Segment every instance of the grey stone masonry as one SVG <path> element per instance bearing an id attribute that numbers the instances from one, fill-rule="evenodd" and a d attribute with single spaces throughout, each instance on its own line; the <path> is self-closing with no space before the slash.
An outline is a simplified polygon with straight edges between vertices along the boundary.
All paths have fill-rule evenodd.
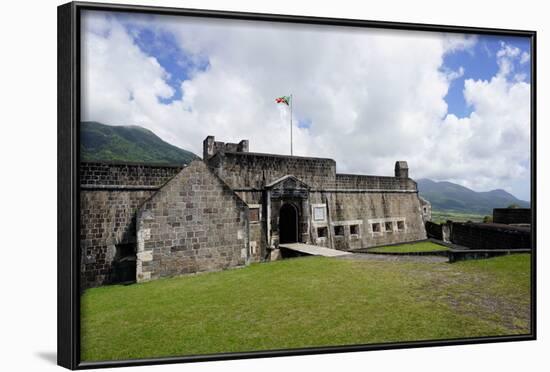
<path id="1" fill-rule="evenodd" d="M 137 214 L 137 281 L 141 282 L 162 277 L 207 271 L 214 271 L 247 264 L 249 254 L 248 233 L 248 207 L 225 183 L 210 171 L 204 162 L 196 160 L 192 162 L 148 200 L 144 204 Z"/>
<path id="2" fill-rule="evenodd" d="M 520 227 L 503 224 L 487 223 L 464 223 L 452 222 L 450 228 L 451 233 L 450 240 L 455 244 L 461 245 L 473 249 L 531 249 L 531 231 L 530 227 Z"/>
<path id="3" fill-rule="evenodd" d="M 531 224 L 531 208 L 494 208 L 493 211 L 493 223 L 512 224 Z"/>
<path id="4" fill-rule="evenodd" d="M 331 159 L 304 157 L 242 152 L 228 152 L 222 153 L 218 152 L 207 161 L 209 165 L 219 177 L 227 183 L 233 190 L 248 189 L 262 189 L 266 185 L 284 176 L 292 175 L 311 186 L 325 187 L 329 183 L 335 184 L 336 162 Z"/>
<path id="5" fill-rule="evenodd" d="M 281 257 L 280 243 L 301 243 L 346 251 L 382 245 L 426 239 L 424 222 L 430 219 L 430 203 L 418 197 L 417 183 L 408 177 L 408 166 L 406 161 L 396 161 L 394 177 L 337 173 L 334 159 L 259 153 L 250 153 L 248 140 L 231 143 L 216 141 L 213 135 L 203 141 L 203 160 L 196 160 L 185 166 L 103 162 L 83 162 L 80 166 L 80 195 L 81 289 L 112 283 L 139 282 L 183 274 L 220 270 Z"/>
<path id="6" fill-rule="evenodd" d="M 143 190 L 118 190 L 114 191 L 100 190 L 80 190 L 80 238 L 81 260 L 81 288 L 83 289 L 111 283 L 113 282 L 114 266 L 117 247 L 122 244 L 136 244 L 135 214 L 140 205 L 152 195 L 153 191 Z"/>
<path id="7" fill-rule="evenodd" d="M 249 140 L 242 140 L 238 143 L 227 143 L 216 141 L 214 136 L 208 136 L 203 142 L 203 159 L 207 160 L 211 157 L 217 153 L 234 152 L 240 152 L 240 153 L 249 151 Z"/>
<path id="8" fill-rule="evenodd" d="M 82 188 L 109 188 L 109 186 L 116 186 L 120 187 L 129 186 L 128 189 L 139 187 L 152 188 L 161 186 L 178 173 L 184 167 L 177 165 L 157 165 L 151 164 L 129 163 L 103 162 L 82 162 L 80 165 L 80 183 Z"/>
<path id="9" fill-rule="evenodd" d="M 395 177 L 400 178 L 408 178 L 409 176 L 408 172 L 409 170 L 408 165 L 406 161 L 397 161 L 395 165 Z"/>
<path id="10" fill-rule="evenodd" d="M 432 212 L 431 203 L 427 200 L 422 197 L 419 196 L 419 199 L 422 210 L 422 215 L 424 222 L 431 221 L 432 217 Z"/>
<path id="11" fill-rule="evenodd" d="M 136 211 L 153 193 L 183 169 L 181 165 L 160 165 L 133 163 L 107 162 L 80 162 L 80 250 L 81 278 L 80 285 L 82 289 L 113 283 L 116 279 L 116 268 L 121 250 L 124 246 L 128 247 L 126 254 L 130 255 L 135 254 L 136 234 Z"/>
<path id="12" fill-rule="evenodd" d="M 430 222 L 426 223 L 428 237 L 459 245 L 470 249 L 479 250 L 506 250 L 531 249 L 532 244 L 531 239 L 531 227 L 509 225 L 497 223 L 487 223 L 457 222 L 447 221 L 447 223 L 437 224 Z"/>
<path id="13" fill-rule="evenodd" d="M 376 190 L 383 191 L 389 191 L 393 190 L 398 191 L 417 191 L 417 186 L 416 182 L 408 178 L 402 178 L 383 176 L 360 175 L 348 174 L 336 174 L 336 181 L 335 185 L 327 184 L 325 188 L 333 188 L 337 190 L 341 190 L 376 191 Z"/>
<path id="14" fill-rule="evenodd" d="M 416 193 L 395 192 L 390 193 L 376 192 L 371 193 L 367 192 L 315 192 L 310 194 L 310 203 L 317 206 L 326 206 L 326 219 L 318 221 L 312 220 L 312 240 L 315 244 L 341 250 L 350 250 L 382 245 L 426 239 L 426 234 L 422 218 L 419 199 Z M 327 237 L 319 239 L 319 228 L 327 227 Z M 336 232 L 340 228 L 340 235 Z"/>

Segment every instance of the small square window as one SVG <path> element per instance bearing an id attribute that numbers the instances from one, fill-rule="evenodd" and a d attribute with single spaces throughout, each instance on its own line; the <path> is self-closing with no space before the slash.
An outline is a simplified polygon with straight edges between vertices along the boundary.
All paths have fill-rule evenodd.
<path id="1" fill-rule="evenodd" d="M 404 221 L 397 221 L 397 227 L 398 231 L 402 231 L 406 228 L 405 227 Z"/>
<path id="2" fill-rule="evenodd" d="M 326 238 L 328 234 L 328 230 L 327 227 L 321 227 L 317 228 L 317 237 L 320 238 Z"/>
<path id="3" fill-rule="evenodd" d="M 372 231 L 375 232 L 380 232 L 381 230 L 381 228 L 380 223 L 373 223 L 372 226 Z"/>
<path id="4" fill-rule="evenodd" d="M 337 236 L 344 236 L 344 226 L 338 225 L 340 226 L 334 226 L 334 235 Z"/>
<path id="5" fill-rule="evenodd" d="M 315 207 L 313 208 L 314 220 L 317 221 L 325 221 L 326 217 L 326 213 L 325 212 L 326 210 L 324 206 L 320 207 Z"/>
<path id="6" fill-rule="evenodd" d="M 388 232 L 392 232 L 393 230 L 393 224 L 390 220 L 390 222 L 385 222 L 385 230 Z"/>
<path id="7" fill-rule="evenodd" d="M 350 235 L 359 235 L 359 225 L 350 225 Z"/>
<path id="8" fill-rule="evenodd" d="M 252 222 L 259 222 L 260 218 L 259 208 L 250 208 L 249 211 L 249 221 Z"/>

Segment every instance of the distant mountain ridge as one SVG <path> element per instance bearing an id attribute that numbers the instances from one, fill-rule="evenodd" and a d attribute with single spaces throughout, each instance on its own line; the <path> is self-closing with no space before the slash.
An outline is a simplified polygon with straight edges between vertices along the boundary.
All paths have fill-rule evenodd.
<path id="1" fill-rule="evenodd" d="M 91 121 L 81 122 L 80 133 L 80 143 L 81 157 L 82 161 L 110 161 L 133 162 L 168 164 L 187 164 L 199 157 L 193 153 L 179 148 L 164 141 L 151 131 L 139 126 L 113 126 Z"/>
<path id="2" fill-rule="evenodd" d="M 512 204 L 516 204 L 520 207 L 530 207 L 530 203 L 519 199 L 504 190 L 500 189 L 484 192 L 477 192 L 463 186 L 453 183 L 444 181 L 438 182 L 428 179 L 417 179 L 419 195 L 431 202 L 433 210 L 463 212 L 490 215 L 493 208 L 505 208 Z"/>

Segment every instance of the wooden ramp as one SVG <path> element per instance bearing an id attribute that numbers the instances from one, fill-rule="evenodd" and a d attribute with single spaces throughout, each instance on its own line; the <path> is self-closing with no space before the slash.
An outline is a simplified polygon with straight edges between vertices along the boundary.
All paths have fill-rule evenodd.
<path id="1" fill-rule="evenodd" d="M 279 247 L 310 255 L 313 255 L 329 257 L 336 257 L 350 255 L 351 253 L 323 247 L 312 245 L 300 243 L 286 243 L 282 244 L 279 244 Z"/>

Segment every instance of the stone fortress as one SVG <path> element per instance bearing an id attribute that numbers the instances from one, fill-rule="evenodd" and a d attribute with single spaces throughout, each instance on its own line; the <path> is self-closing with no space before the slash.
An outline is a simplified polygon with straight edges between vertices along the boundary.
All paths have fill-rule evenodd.
<path id="1" fill-rule="evenodd" d="M 395 162 L 395 177 L 346 174 L 336 173 L 336 163 L 333 159 L 279 155 L 249 152 L 248 140 L 235 143 L 218 142 L 211 135 L 203 141 L 203 160 L 196 160 L 185 166 L 82 162 L 80 167 L 81 247 L 81 288 L 87 288 L 115 282 L 134 281 L 138 282 L 182 274 L 219 270 L 285 257 L 285 252 L 278 244 L 298 242 L 344 251 L 350 251 L 376 246 L 427 239 L 424 222 L 430 218 L 431 208 L 429 203 L 419 197 L 416 182 L 409 178 L 407 162 Z"/>

